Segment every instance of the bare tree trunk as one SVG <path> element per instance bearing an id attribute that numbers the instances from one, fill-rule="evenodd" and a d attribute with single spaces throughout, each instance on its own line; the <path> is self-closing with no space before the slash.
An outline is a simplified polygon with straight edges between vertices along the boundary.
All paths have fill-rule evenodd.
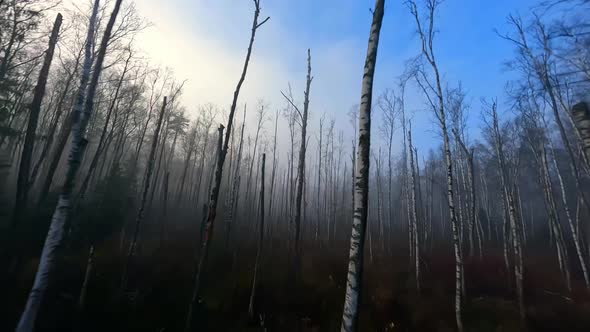
<path id="1" fill-rule="evenodd" d="M 113 112 L 115 110 L 120 91 L 128 69 L 130 61 L 132 57 L 132 53 L 130 51 L 128 56 L 125 62 L 124 68 L 120 77 L 117 83 L 114 96 L 111 102 L 108 110 L 106 116 L 104 126 L 103 126 L 96 150 L 90 163 L 90 165 L 79 192 L 80 199 L 83 200 L 91 178 L 97 165 L 101 153 L 105 151 L 105 140 L 110 119 Z"/>
<path id="2" fill-rule="evenodd" d="M 473 229 L 476 228 L 477 221 L 476 210 L 476 205 L 474 165 L 474 148 L 468 149 L 461 138 L 458 132 L 454 130 L 454 134 L 467 159 L 468 167 L 468 174 L 470 202 L 469 206 L 470 210 L 469 230 L 470 252 L 470 256 L 474 255 L 473 254 Z M 480 256 L 481 258 L 482 245 L 480 236 L 478 236 L 478 245 L 480 252 Z"/>
<path id="3" fill-rule="evenodd" d="M 449 136 L 446 123 L 446 115 L 443 92 L 440 74 L 436 61 L 433 47 L 434 29 L 434 19 L 436 8 L 439 2 L 434 0 L 430 0 L 426 1 L 426 7 L 428 11 L 427 22 L 427 31 L 423 30 L 421 19 L 415 1 L 411 0 L 406 4 L 408 5 L 417 25 L 419 36 L 421 41 L 422 53 L 430 65 L 435 77 L 435 85 L 432 89 L 436 95 L 436 103 L 429 97 L 432 108 L 436 111 L 436 116 L 439 122 L 443 138 L 443 149 L 446 166 L 447 198 L 450 220 L 452 228 L 452 235 L 455 258 L 455 317 L 458 331 L 463 332 L 463 326 L 461 312 L 463 277 L 463 265 L 461 245 L 455 208 L 453 178 L 453 160 L 451 154 L 451 149 Z M 429 94 L 424 86 L 418 82 L 425 93 Z"/>
<path id="4" fill-rule="evenodd" d="M 273 156 L 272 154 L 273 161 L 273 165 L 271 173 L 270 193 L 269 198 L 269 206 L 268 210 L 269 212 L 269 216 L 272 220 L 273 215 L 272 208 L 273 198 L 274 194 L 275 180 L 276 172 L 276 168 L 278 161 L 276 156 L 277 146 L 277 134 L 278 124 L 279 112 L 277 112 L 276 115 L 275 120 L 275 124 L 273 148 Z"/>
<path id="5" fill-rule="evenodd" d="M 412 143 L 411 126 L 410 122 L 410 127 L 408 131 L 408 140 L 410 155 L 411 188 L 412 189 L 411 196 L 412 206 L 413 228 L 412 226 L 414 242 L 415 276 L 416 288 L 419 294 L 420 291 L 420 253 L 418 225 L 419 225 L 418 216 L 417 198 L 416 179 L 416 173 L 414 165 L 414 149 Z"/>
<path id="6" fill-rule="evenodd" d="M 553 165 L 556 171 L 560 185 L 562 201 L 566 214 L 566 215 L 575 246 L 579 262 L 582 270 L 585 283 L 586 287 L 590 289 L 590 282 L 585 258 L 583 252 L 582 246 L 580 240 L 578 229 L 575 224 L 572 218 L 569 207 L 567 203 L 567 198 L 566 194 L 565 185 L 560 169 L 557 162 L 554 149 L 550 141 L 550 146 L 553 157 Z M 566 270 L 568 270 L 567 263 L 565 265 Z M 570 288 L 569 283 L 569 277 L 568 279 L 568 288 Z M 563 235 L 562 240 L 563 242 Z"/>
<path id="7" fill-rule="evenodd" d="M 542 169 L 542 181 L 544 188 L 545 194 L 548 204 L 550 226 L 554 235 L 558 256 L 559 265 L 560 269 L 564 275 L 568 291 L 571 291 L 571 284 L 568 264 L 567 249 L 564 239 L 556 203 L 553 194 L 553 190 L 549 170 L 545 147 L 541 146 L 540 151 L 541 159 L 540 161 Z M 569 208 L 565 204 L 566 213 L 571 225 L 571 219 L 569 213 Z M 560 185 L 563 185 L 559 168 L 556 168 L 558 174 L 558 178 L 560 178 Z"/>
<path id="8" fill-rule="evenodd" d="M 492 128 L 495 141 L 495 146 L 498 162 L 498 166 L 501 177 L 501 182 L 507 205 L 509 218 L 512 241 L 512 248 L 515 260 L 514 263 L 514 269 L 517 297 L 522 328 L 526 327 L 526 313 L 525 309 L 523 288 L 524 270 L 522 253 L 521 234 L 519 228 L 519 223 L 516 210 L 516 205 L 514 201 L 513 192 L 510 188 L 510 183 L 508 177 L 504 155 L 502 140 L 500 134 L 495 101 L 491 106 Z"/>
<path id="9" fill-rule="evenodd" d="M 135 219 L 133 235 L 126 257 L 125 265 L 124 265 L 122 273 L 120 290 L 123 291 L 127 288 L 129 267 L 135 254 L 141 225 L 143 218 L 152 175 L 154 167 L 156 150 L 157 149 L 159 136 L 167 104 L 167 97 L 164 97 L 161 109 L 153 136 L 150 152 L 148 159 L 143 184 L 143 189 L 139 208 Z"/>
<path id="10" fill-rule="evenodd" d="M 234 221 L 234 217 L 239 199 L 239 190 L 240 186 L 241 178 L 240 168 L 242 160 L 242 154 L 243 142 L 245 123 L 246 111 L 246 107 L 244 107 L 244 112 L 241 129 L 238 150 L 237 157 L 234 174 L 233 183 L 228 200 L 228 203 L 226 207 L 225 247 L 228 248 L 231 235 L 231 231 Z"/>
<path id="11" fill-rule="evenodd" d="M 369 183 L 370 143 L 372 94 L 373 90 L 373 78 L 375 70 L 380 33 L 384 12 L 384 6 L 385 0 L 376 0 L 373 12 L 373 16 L 362 83 L 361 101 L 359 113 L 359 138 L 357 164 L 355 168 L 355 189 L 353 203 L 354 213 L 350 247 L 346 294 L 341 328 L 341 332 L 352 332 L 357 330 L 358 322 L 358 312 L 362 281 L 363 265 L 363 256 L 365 233 L 367 226 Z"/>
<path id="12" fill-rule="evenodd" d="M 66 99 L 70 90 L 71 83 L 73 82 L 76 75 L 78 71 L 78 67 L 81 59 L 84 48 L 81 48 L 76 58 L 76 61 L 70 73 L 67 77 L 63 91 L 56 106 L 56 113 L 54 117 L 53 121 L 48 130 L 48 137 L 44 145 L 36 164 L 33 169 L 31 176 L 31 182 L 34 182 L 37 178 L 37 176 L 42 164 L 50 150 L 54 139 L 56 130 L 62 115 Z"/>
<path id="13" fill-rule="evenodd" d="M 45 200 L 50 191 L 54 176 L 59 164 L 64 149 L 68 141 L 68 139 L 72 130 L 74 118 L 74 110 L 72 110 L 64 120 L 59 132 L 58 136 L 58 140 L 53 150 L 52 156 L 42 185 L 37 203 L 38 206 L 42 204 Z M 85 91 L 86 87 L 79 87 L 79 90 Z"/>
<path id="14" fill-rule="evenodd" d="M 256 295 L 257 281 L 257 277 L 259 270 L 259 266 L 262 259 L 262 255 L 264 239 L 264 233 L 265 229 L 264 227 L 265 211 L 264 198 L 265 170 L 266 154 L 262 153 L 262 159 L 260 189 L 260 223 L 258 247 L 255 264 L 254 270 L 254 274 L 249 304 L 249 312 L 250 318 L 254 318 L 254 300 Z"/>
<path id="15" fill-rule="evenodd" d="M 89 253 L 84 278 L 82 285 L 78 302 L 78 312 L 82 313 L 85 307 L 88 288 L 89 281 L 93 271 L 94 245 L 90 245 Z"/>
<path id="16" fill-rule="evenodd" d="M 220 188 L 222 177 L 223 167 L 228 148 L 229 140 L 235 112 L 241 87 L 245 79 L 254 41 L 255 35 L 258 28 L 268 21 L 269 17 L 259 23 L 258 19 L 260 12 L 260 0 L 254 0 L 255 8 L 254 17 L 251 30 L 251 35 L 249 44 L 243 69 L 234 94 L 230 110 L 227 126 L 226 137 L 220 140 L 220 146 L 222 142 L 224 147 L 220 149 L 215 172 L 215 181 L 212 188 L 208 208 L 205 235 L 196 274 L 194 280 L 191 304 L 188 311 L 184 330 L 187 332 L 191 330 L 191 324 L 194 304 L 199 295 L 201 277 L 207 257 L 213 230 L 213 226 L 216 218 L 216 212 Z"/>
<path id="17" fill-rule="evenodd" d="M 584 153 L 586 156 L 586 160 L 590 160 L 590 110 L 588 104 L 585 102 L 580 102 L 572 107 L 571 113 L 574 120 L 575 126 L 581 138 L 584 151 Z M 590 165 L 586 166 L 590 167 Z"/>
<path id="18" fill-rule="evenodd" d="M 13 230 L 21 220 L 26 212 L 29 188 L 31 183 L 29 176 L 31 165 L 39 116 L 48 78 L 56 44 L 57 44 L 59 31 L 62 23 L 62 15 L 58 13 L 50 36 L 48 50 L 47 48 L 44 60 L 38 79 L 30 109 L 26 133 L 19 166 L 17 181 L 16 196 L 12 225 Z"/>
<path id="19" fill-rule="evenodd" d="M 33 331 L 39 308 L 48 287 L 48 281 L 57 263 L 57 250 L 62 241 L 66 222 L 70 209 L 70 198 L 74 187 L 76 174 L 79 169 L 81 159 L 86 142 L 84 135 L 93 107 L 95 94 L 110 37 L 122 0 L 117 0 L 103 36 L 99 50 L 95 67 L 86 97 L 86 101 L 84 104 L 84 88 L 87 84 L 90 73 L 92 46 L 92 40 L 98 7 L 98 0 L 96 0 L 90 21 L 86 44 L 85 58 L 79 93 L 74 113 L 74 125 L 72 131 L 73 141 L 71 147 L 66 176 L 61 194 L 54 212 L 47 236 L 42 251 L 38 269 L 25 309 L 19 321 L 16 331 L 21 332 Z"/>
<path id="20" fill-rule="evenodd" d="M 321 215 L 321 179 L 322 157 L 322 148 L 323 130 L 324 116 L 320 119 L 319 130 L 318 156 L 318 161 L 317 184 L 317 195 L 316 199 L 317 211 L 316 229 L 315 236 L 316 241 L 318 241 L 320 236 L 321 226 L 320 220 L 322 220 Z"/>
<path id="21" fill-rule="evenodd" d="M 160 236 L 159 247 L 162 248 L 163 244 L 166 239 L 166 224 L 167 214 L 168 202 L 169 180 L 170 173 L 171 172 L 167 171 L 164 179 L 163 192 L 163 209 L 162 218 L 160 221 Z"/>
<path id="22" fill-rule="evenodd" d="M 307 124 L 309 108 L 309 96 L 311 83 L 313 79 L 311 75 L 311 58 L 310 51 L 308 48 L 307 67 L 307 72 L 306 89 L 304 95 L 304 105 L 303 114 L 293 105 L 295 107 L 301 118 L 301 144 L 299 152 L 297 175 L 298 180 L 295 207 L 295 250 L 294 267 L 293 265 L 296 280 L 298 280 L 301 272 L 302 247 L 301 240 L 301 225 L 302 203 L 303 191 L 305 172 L 306 143 L 307 139 Z"/>
<path id="23" fill-rule="evenodd" d="M 188 136 L 190 141 L 189 140 L 189 145 L 187 154 L 185 160 L 180 182 L 180 186 L 177 195 L 176 204 L 177 206 L 180 202 L 184 193 L 184 189 L 186 181 L 186 177 L 188 172 L 192 154 L 195 152 L 196 144 L 196 140 L 198 136 L 196 124 L 193 129 L 191 129 Z M 191 183 L 192 179 L 189 179 L 188 183 Z M 197 124 L 198 122 L 200 120 L 197 120 Z"/>

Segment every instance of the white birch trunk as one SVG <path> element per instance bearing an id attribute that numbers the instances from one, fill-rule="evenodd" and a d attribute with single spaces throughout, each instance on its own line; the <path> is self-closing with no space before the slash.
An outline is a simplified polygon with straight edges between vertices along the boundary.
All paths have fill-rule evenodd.
<path id="1" fill-rule="evenodd" d="M 54 271 L 57 261 L 57 250 L 63 239 L 66 221 L 70 210 L 71 198 L 75 182 L 75 177 L 80 167 L 82 153 L 87 142 L 83 137 L 92 109 L 93 100 L 92 85 L 89 90 L 88 98 L 84 104 L 85 90 L 90 77 L 92 50 L 92 43 L 99 4 L 99 0 L 95 0 L 93 11 L 90 19 L 85 48 L 85 57 L 80 86 L 74 111 L 74 124 L 72 128 L 73 141 L 71 145 L 66 176 L 63 188 L 53 215 L 41 255 L 37 273 L 25 307 L 16 329 L 17 332 L 26 332 L 33 331 L 40 306 L 48 287 L 49 278 Z M 98 82 L 110 34 L 122 0 L 118 0 L 116 4 L 102 39 L 92 82 L 94 84 Z"/>
<path id="2" fill-rule="evenodd" d="M 370 33 L 362 83 L 361 101 L 359 113 L 359 130 L 358 155 L 355 170 L 355 188 L 353 202 L 353 209 L 354 213 L 350 246 L 346 293 L 341 329 L 342 332 L 352 332 L 357 330 L 358 314 L 359 303 L 361 295 L 363 264 L 363 252 L 368 210 L 369 178 L 370 147 L 371 112 L 373 85 L 373 78 L 375 69 L 380 33 L 384 12 L 384 6 L 385 0 L 376 0 L 373 15 L 373 20 Z"/>

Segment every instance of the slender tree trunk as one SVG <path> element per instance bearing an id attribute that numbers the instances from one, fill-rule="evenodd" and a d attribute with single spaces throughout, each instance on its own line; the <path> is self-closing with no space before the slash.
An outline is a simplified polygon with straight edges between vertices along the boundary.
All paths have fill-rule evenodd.
<path id="1" fill-rule="evenodd" d="M 492 106 L 492 123 L 495 141 L 495 146 L 498 162 L 499 171 L 501 176 L 501 182 L 507 205 L 510 225 L 510 229 L 512 240 L 512 248 L 514 255 L 514 271 L 518 303 L 521 322 L 523 328 L 526 328 L 526 315 L 524 303 L 523 282 L 524 276 L 521 237 L 516 209 L 516 205 L 514 201 L 513 192 L 510 188 L 504 155 L 501 134 L 499 130 L 498 120 L 495 102 Z"/>
<path id="2" fill-rule="evenodd" d="M 373 86 L 373 78 L 375 70 L 380 33 L 384 12 L 384 6 L 385 0 L 376 0 L 373 12 L 373 17 L 362 83 L 361 101 L 359 113 L 359 138 L 357 164 L 355 168 L 355 188 L 353 202 L 354 213 L 350 247 L 346 294 L 341 328 L 341 332 L 352 332 L 357 330 L 358 322 L 358 311 L 361 292 L 363 265 L 363 252 L 365 236 L 367 225 L 369 184 L 370 142 L 371 118 L 371 110 Z"/>
<path id="3" fill-rule="evenodd" d="M 583 253 L 583 249 L 581 243 L 578 230 L 571 215 L 567 200 L 565 185 L 560 168 L 559 168 L 555 154 L 555 151 L 550 141 L 551 151 L 553 155 L 553 165 L 556 171 L 558 178 L 560 186 L 561 192 L 562 204 L 563 204 L 570 229 L 578 258 L 583 274 L 584 279 L 586 287 L 590 289 L 590 283 L 586 261 Z M 568 269 L 567 264 L 565 265 L 566 269 Z M 568 289 L 569 287 L 569 278 L 568 280 Z"/>
<path id="4" fill-rule="evenodd" d="M 88 288 L 89 281 L 93 271 L 94 248 L 91 244 L 89 252 L 84 279 L 82 285 L 78 302 L 78 310 L 80 314 L 83 312 L 85 307 Z"/>
<path id="5" fill-rule="evenodd" d="M 140 227 L 143 220 L 145 208 L 153 171 L 154 170 L 155 156 L 158 144 L 158 141 L 167 104 L 167 97 L 164 97 L 161 110 L 157 122 L 152 141 L 150 152 L 147 163 L 143 184 L 143 189 L 139 208 L 135 219 L 133 235 L 126 258 L 122 273 L 120 290 L 125 291 L 128 280 L 128 274 L 131 262 L 135 254 L 140 231 Z"/>
<path id="6" fill-rule="evenodd" d="M 105 29 L 99 50 L 95 67 L 86 97 L 86 101 L 84 104 L 84 89 L 80 88 L 74 113 L 74 125 L 72 129 L 73 141 L 71 147 L 66 176 L 61 194 L 54 212 L 47 236 L 42 251 L 38 269 L 25 309 L 19 321 L 16 331 L 21 332 L 33 331 L 38 311 L 48 287 L 48 279 L 52 275 L 57 262 L 57 250 L 62 241 L 67 218 L 70 210 L 70 198 L 74 187 L 76 174 L 79 169 L 84 148 L 87 142 L 84 135 L 93 107 L 95 94 L 103 63 L 106 54 L 108 43 L 122 0 L 117 0 L 109 21 Z M 86 44 L 85 58 L 80 87 L 86 87 L 90 74 L 92 45 L 92 40 L 98 7 L 98 0 L 96 0 L 90 21 Z"/>
<path id="7" fill-rule="evenodd" d="M 250 318 L 254 318 L 254 302 L 256 294 L 257 284 L 257 276 L 259 272 L 259 265 L 261 264 L 264 240 L 264 230 L 265 232 L 264 223 L 265 215 L 264 194 L 265 174 L 265 170 L 266 154 L 262 154 L 261 178 L 260 185 L 260 223 L 258 247 L 255 264 L 254 270 L 254 274 L 249 304 L 249 312 Z"/>
<path id="8" fill-rule="evenodd" d="M 275 124 L 273 148 L 273 156 L 272 154 L 273 161 L 273 165 L 271 173 L 270 193 L 269 198 L 269 206 L 268 210 L 269 212 L 269 216 L 272 220 L 273 216 L 272 207 L 274 193 L 275 181 L 276 172 L 276 168 L 278 161 L 276 156 L 277 146 L 277 134 L 278 124 L 279 112 L 277 112 L 276 115 L 275 120 Z"/>
<path id="9" fill-rule="evenodd" d="M 414 148 L 412 144 L 411 123 L 408 132 L 408 140 L 410 155 L 411 186 L 412 191 L 411 194 L 412 207 L 413 227 L 414 248 L 415 270 L 415 276 L 416 288 L 419 294 L 420 290 L 420 248 L 419 244 L 420 242 L 418 228 L 419 223 L 418 218 L 417 196 L 416 179 L 416 173 L 414 165 Z"/>
<path id="10" fill-rule="evenodd" d="M 48 195 L 57 169 L 72 129 L 74 122 L 74 108 L 65 119 L 60 129 L 58 136 L 58 141 L 53 150 L 52 157 L 47 170 L 40 192 L 37 204 L 39 207 L 44 202 Z M 86 87 L 79 87 L 79 90 L 85 91 Z"/>
<path id="11" fill-rule="evenodd" d="M 240 168 L 242 160 L 242 154 L 244 131 L 245 125 L 246 107 L 244 107 L 244 112 L 239 141 L 237 157 L 234 174 L 233 183 L 229 197 L 228 201 L 228 205 L 226 209 L 226 224 L 225 245 L 226 249 L 228 248 L 231 235 L 231 231 L 237 206 L 239 199 L 239 190 L 240 186 L 241 178 Z"/>
<path id="12" fill-rule="evenodd" d="M 317 220 L 316 222 L 317 226 L 315 236 L 316 241 L 318 241 L 320 236 L 321 226 L 320 220 L 322 220 L 321 215 L 321 180 L 322 158 L 322 149 L 323 129 L 323 125 L 324 119 L 323 116 L 320 120 L 319 131 L 319 137 L 318 150 L 319 148 L 318 157 L 318 161 L 317 184 L 317 195 L 316 199 L 317 211 Z"/>
<path id="13" fill-rule="evenodd" d="M 160 221 L 160 236 L 159 247 L 162 248 L 164 243 L 166 239 L 166 224 L 167 214 L 168 202 L 169 180 L 170 173 L 171 172 L 167 171 L 164 179 L 163 192 L 163 207 L 162 218 Z"/>
<path id="14" fill-rule="evenodd" d="M 469 150 L 465 144 L 457 131 L 453 131 L 456 138 L 467 159 L 468 169 L 468 174 L 470 202 L 469 205 L 470 210 L 469 217 L 469 238 L 471 251 L 470 252 L 470 256 L 474 255 L 473 254 L 473 230 L 476 226 L 477 222 L 476 209 L 476 204 L 474 166 L 474 149 Z M 481 237 L 478 237 L 478 246 L 480 250 L 480 257 L 482 248 Z"/>
<path id="15" fill-rule="evenodd" d="M 35 182 L 37 178 L 38 173 L 44 161 L 52 146 L 52 145 L 58 125 L 62 115 L 66 99 L 70 90 L 71 83 L 73 82 L 76 75 L 78 71 L 78 68 L 84 48 L 82 48 L 76 58 L 76 63 L 75 61 L 74 67 L 71 72 L 67 77 L 64 89 L 58 102 L 56 106 L 56 113 L 51 125 L 48 131 L 48 137 L 44 145 L 36 164 L 33 169 L 31 176 L 31 182 Z"/>
<path id="16" fill-rule="evenodd" d="M 307 69 L 307 79 L 306 88 L 304 96 L 304 109 L 301 118 L 302 129 L 301 130 L 301 146 L 299 152 L 298 167 L 297 172 L 298 182 L 296 195 L 295 220 L 295 254 L 294 269 L 296 280 L 297 280 L 301 273 L 302 255 L 301 232 L 301 225 L 302 203 L 303 191 L 305 172 L 306 143 L 307 139 L 307 124 L 309 108 L 309 96 L 311 83 L 313 79 L 311 75 L 311 56 L 310 51 L 308 48 Z"/>
<path id="17" fill-rule="evenodd" d="M 223 143 L 223 148 L 220 148 L 215 173 L 215 181 L 212 188 L 208 208 L 205 235 L 193 285 L 192 297 L 185 324 L 185 332 L 190 332 L 193 313 L 194 304 L 199 295 L 200 287 L 200 282 L 204 267 L 204 264 L 207 258 L 213 231 L 213 226 L 216 219 L 216 213 L 224 163 L 228 148 L 229 140 L 229 136 L 232 130 L 233 121 L 239 95 L 241 87 L 245 79 L 256 32 L 269 18 L 267 18 L 259 23 L 258 19 L 260 12 L 260 0 L 254 0 L 255 6 L 254 17 L 251 30 L 251 35 L 244 65 L 242 72 L 234 93 L 227 125 L 226 137 L 220 139 L 220 147 Z M 219 129 L 222 131 L 223 126 Z"/>
<path id="18" fill-rule="evenodd" d="M 106 115 L 104 126 L 103 126 L 96 150 L 91 161 L 87 172 L 79 192 L 80 199 L 83 200 L 88 186 L 91 178 L 93 174 L 99 160 L 101 153 L 105 151 L 105 140 L 110 119 L 112 114 L 115 110 L 120 91 L 128 69 L 129 63 L 133 54 L 130 52 L 128 57 L 126 60 L 123 71 L 118 81 L 113 99 L 110 105 Z"/>
<path id="19" fill-rule="evenodd" d="M 45 92 L 47 82 L 56 44 L 57 44 L 59 31 L 62 23 L 62 15 L 58 12 L 49 40 L 49 44 L 39 76 L 30 109 L 26 133 L 20 161 L 17 180 L 16 197 L 12 225 L 12 230 L 18 225 L 26 212 L 27 203 L 30 186 L 30 179 L 29 174 L 32 160 L 39 115 L 41 111 L 41 106 Z"/>

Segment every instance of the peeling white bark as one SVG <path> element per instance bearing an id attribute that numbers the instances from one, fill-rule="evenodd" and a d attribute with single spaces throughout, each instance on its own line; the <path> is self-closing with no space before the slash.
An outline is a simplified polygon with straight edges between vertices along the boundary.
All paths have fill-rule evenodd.
<path id="1" fill-rule="evenodd" d="M 357 330 L 358 310 L 362 280 L 363 260 L 363 251 L 367 221 L 368 207 L 369 177 L 370 149 L 371 111 L 373 85 L 373 78 L 375 69 L 380 33 L 384 12 L 384 0 L 376 0 L 370 34 L 362 84 L 362 90 L 359 114 L 359 138 L 355 172 L 355 186 L 353 202 L 353 209 L 354 213 L 350 246 L 346 294 L 341 328 L 341 332 L 351 332 Z"/>

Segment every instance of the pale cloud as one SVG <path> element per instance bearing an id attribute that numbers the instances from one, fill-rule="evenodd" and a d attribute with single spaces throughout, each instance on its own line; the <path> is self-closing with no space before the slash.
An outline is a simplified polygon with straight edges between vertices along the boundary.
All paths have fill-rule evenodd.
<path id="1" fill-rule="evenodd" d="M 250 1 L 216 1 L 189 1 L 179 0 L 168 2 L 146 0 L 138 3 L 139 12 L 155 25 L 139 37 L 140 44 L 153 61 L 172 68 L 179 79 L 186 79 L 184 101 L 188 108 L 194 110 L 199 103 L 211 102 L 228 109 L 243 64 L 251 26 L 253 5 Z M 302 103 L 305 84 L 307 48 L 309 47 L 296 31 L 288 31 L 273 14 L 263 8 L 261 19 L 270 16 L 270 20 L 258 30 L 250 65 L 240 98 L 240 105 L 247 103 L 249 107 L 249 123 L 253 124 L 255 105 L 260 98 L 270 104 L 273 111 L 284 107 L 284 100 L 280 93 L 291 84 L 296 99 Z M 321 113 L 325 113 L 338 120 L 337 128 L 344 129 L 350 125 L 346 114 L 352 105 L 358 102 L 364 57 L 365 46 L 354 40 L 337 40 L 312 48 L 312 74 L 314 78 L 311 91 L 311 128 L 316 128 Z M 286 132 L 285 123 L 280 123 L 280 132 Z M 269 122 L 267 131 L 271 131 L 272 126 Z"/>
<path id="2" fill-rule="evenodd" d="M 135 2 L 140 15 L 153 24 L 136 38 L 137 45 L 149 57 L 151 64 L 171 68 L 178 80 L 186 80 L 182 102 L 195 119 L 199 104 L 210 102 L 228 110 L 243 65 L 253 17 L 253 1 L 221 0 L 140 0 Z M 270 15 L 270 20 L 258 30 L 247 76 L 240 95 L 239 106 L 248 105 L 248 124 L 253 127 L 255 115 L 254 109 L 261 98 L 270 105 L 273 112 L 284 107 L 285 101 L 280 92 L 285 91 L 290 83 L 296 100 L 302 104 L 305 85 L 307 48 L 311 47 L 314 80 L 311 88 L 310 119 L 310 130 L 314 133 L 322 113 L 336 120 L 336 130 L 345 131 L 344 143 L 349 147 L 353 135 L 347 113 L 360 99 L 360 87 L 367 41 L 353 38 L 315 41 L 312 36 L 306 36 L 285 26 L 280 18 L 289 8 L 273 7 L 269 9 L 263 6 L 260 21 Z M 280 121 L 279 128 L 280 133 L 287 133 L 287 121 Z M 281 145 L 286 146 L 287 134 L 280 136 Z M 273 125 L 269 120 L 266 132 L 272 133 Z M 89 0 L 69 0 L 75 3 L 87 3 Z M 315 133 L 311 140 L 312 150 L 315 149 Z M 370 14 L 366 12 L 366 20 L 370 23 Z"/>

